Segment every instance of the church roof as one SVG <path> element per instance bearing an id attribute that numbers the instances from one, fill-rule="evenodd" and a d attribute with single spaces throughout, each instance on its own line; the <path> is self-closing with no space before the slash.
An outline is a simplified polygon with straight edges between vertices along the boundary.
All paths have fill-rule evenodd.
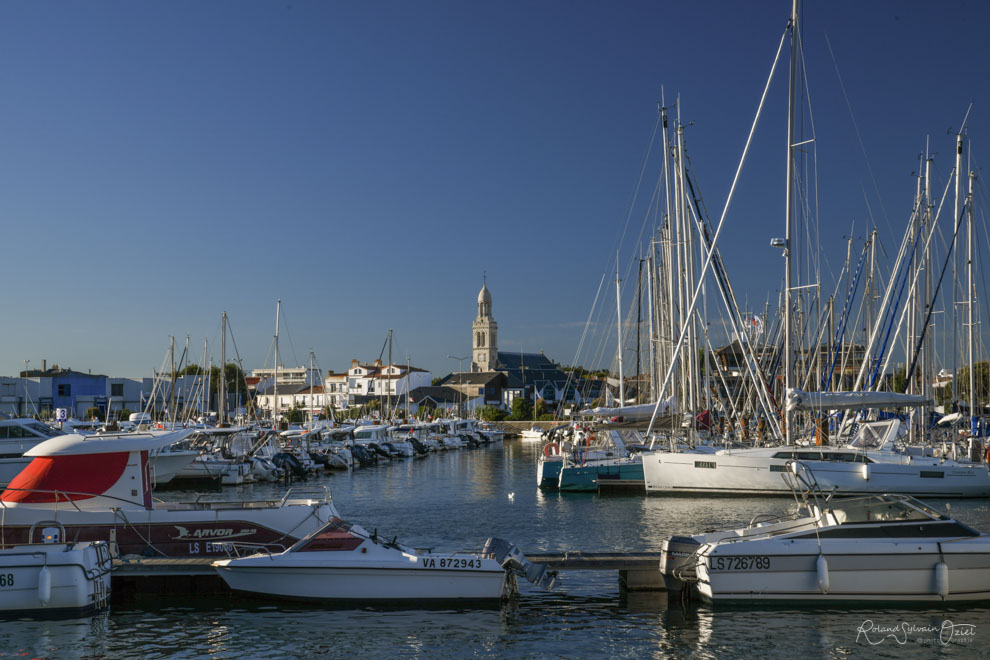
<path id="1" fill-rule="evenodd" d="M 467 385 L 486 385 L 504 376 L 500 371 L 487 371 L 485 372 L 455 372 L 450 374 L 442 380 L 440 384 L 453 387 Z"/>
<path id="2" fill-rule="evenodd" d="M 528 370 L 533 369 L 558 369 L 557 365 L 551 360 L 541 353 L 533 353 L 511 352 L 499 351 L 497 354 L 498 363 L 500 368 L 509 369 L 520 369 L 524 367 Z"/>
<path id="3" fill-rule="evenodd" d="M 456 403 L 463 395 L 455 389 L 444 386 L 422 386 L 413 389 L 409 394 L 410 402 L 419 404 L 428 398 L 439 404 L 450 403 Z"/>
<path id="4" fill-rule="evenodd" d="M 481 303 L 483 302 L 490 303 L 492 302 L 492 297 L 490 292 L 487 287 L 487 284 L 485 283 L 480 291 L 478 295 L 478 302 Z"/>

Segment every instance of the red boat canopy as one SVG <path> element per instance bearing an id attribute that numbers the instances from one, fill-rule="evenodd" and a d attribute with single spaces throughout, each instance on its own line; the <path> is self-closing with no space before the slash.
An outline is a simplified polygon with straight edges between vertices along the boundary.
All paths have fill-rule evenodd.
<path id="1" fill-rule="evenodd" d="M 51 503 L 59 501 L 73 501 L 89 499 L 103 494 L 118 482 L 127 465 L 129 451 L 111 453 L 47 456 L 38 456 L 14 478 L 0 497 L 0 501 L 11 503 Z"/>

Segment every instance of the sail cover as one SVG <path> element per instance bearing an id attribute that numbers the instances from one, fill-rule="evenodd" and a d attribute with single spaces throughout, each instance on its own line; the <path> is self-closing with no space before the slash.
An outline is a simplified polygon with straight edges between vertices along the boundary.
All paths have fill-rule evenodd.
<path id="1" fill-rule="evenodd" d="M 580 414 L 602 417 L 610 417 L 621 416 L 626 421 L 649 420 L 657 407 L 657 402 L 621 407 L 600 407 L 582 410 Z M 667 412 L 673 408 L 674 400 L 671 398 L 660 402 L 658 414 Z"/>
<path id="2" fill-rule="evenodd" d="M 899 393 L 867 391 L 853 392 L 805 392 L 795 389 L 788 389 L 786 399 L 786 406 L 788 410 L 816 410 L 827 409 L 831 410 L 873 408 L 889 408 L 916 407 L 933 404 L 932 400 L 922 395 L 912 395 Z"/>

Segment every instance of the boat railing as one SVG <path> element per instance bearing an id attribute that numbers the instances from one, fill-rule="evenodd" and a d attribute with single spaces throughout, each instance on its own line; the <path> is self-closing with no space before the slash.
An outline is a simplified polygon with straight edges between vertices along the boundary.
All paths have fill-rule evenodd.
<path id="1" fill-rule="evenodd" d="M 749 523 L 748 527 L 754 527 L 758 524 L 779 522 L 790 516 L 768 513 L 762 513 L 754 516 Z"/>
<path id="2" fill-rule="evenodd" d="M 292 497 L 296 493 L 314 493 L 322 495 L 322 502 L 328 504 L 332 502 L 332 496 L 328 487 L 324 485 L 325 486 L 312 486 L 292 488 L 287 491 L 280 501 L 280 506 L 284 506 Z"/>
<path id="3" fill-rule="evenodd" d="M 58 504 L 62 502 L 70 504 L 78 511 L 82 511 L 75 500 L 68 496 L 84 496 L 79 499 L 85 499 L 90 502 L 94 498 L 103 498 L 116 501 L 124 504 L 144 506 L 143 502 L 127 499 L 104 493 L 92 493 L 92 492 L 43 489 L 9 488 L 4 489 L 7 493 L 11 491 L 18 492 L 39 493 L 51 495 L 55 497 L 54 502 L 23 502 L 28 505 L 39 504 Z M 21 502 L 10 503 L 0 498 L 0 508 L 5 509 L 12 504 L 22 504 Z"/>
<path id="4" fill-rule="evenodd" d="M 31 543 L 33 538 L 34 532 L 38 525 L 44 525 L 49 526 L 53 525 L 58 527 L 60 534 L 59 539 L 60 543 L 65 541 L 65 529 L 63 524 L 56 520 L 42 520 L 34 523 L 29 529 L 28 538 L 28 542 Z"/>
<path id="5" fill-rule="evenodd" d="M 271 558 L 276 554 L 283 552 L 287 549 L 284 545 L 274 543 L 270 544 L 266 544 L 243 542 L 228 542 L 223 544 L 228 557 L 233 558 L 239 558 L 252 555 L 260 554 L 264 554 Z"/>
<path id="6" fill-rule="evenodd" d="M 784 481 L 791 489 L 797 504 L 810 508 L 811 503 L 812 499 L 819 512 L 824 511 L 825 506 L 836 492 L 836 487 L 827 493 L 823 491 L 814 474 L 813 470 L 805 463 L 799 460 L 787 460 L 786 469 L 781 475 Z"/>

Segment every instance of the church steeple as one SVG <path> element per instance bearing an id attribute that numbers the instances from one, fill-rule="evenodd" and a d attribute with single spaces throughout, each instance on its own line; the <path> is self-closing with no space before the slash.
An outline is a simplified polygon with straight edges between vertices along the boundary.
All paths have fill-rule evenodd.
<path id="1" fill-rule="evenodd" d="M 478 313 L 473 325 L 473 344 L 471 372 L 481 372 L 492 371 L 496 367 L 497 359 L 497 324 L 492 317 L 492 297 L 487 285 L 487 280 L 485 276 L 482 288 L 478 295 Z"/>

